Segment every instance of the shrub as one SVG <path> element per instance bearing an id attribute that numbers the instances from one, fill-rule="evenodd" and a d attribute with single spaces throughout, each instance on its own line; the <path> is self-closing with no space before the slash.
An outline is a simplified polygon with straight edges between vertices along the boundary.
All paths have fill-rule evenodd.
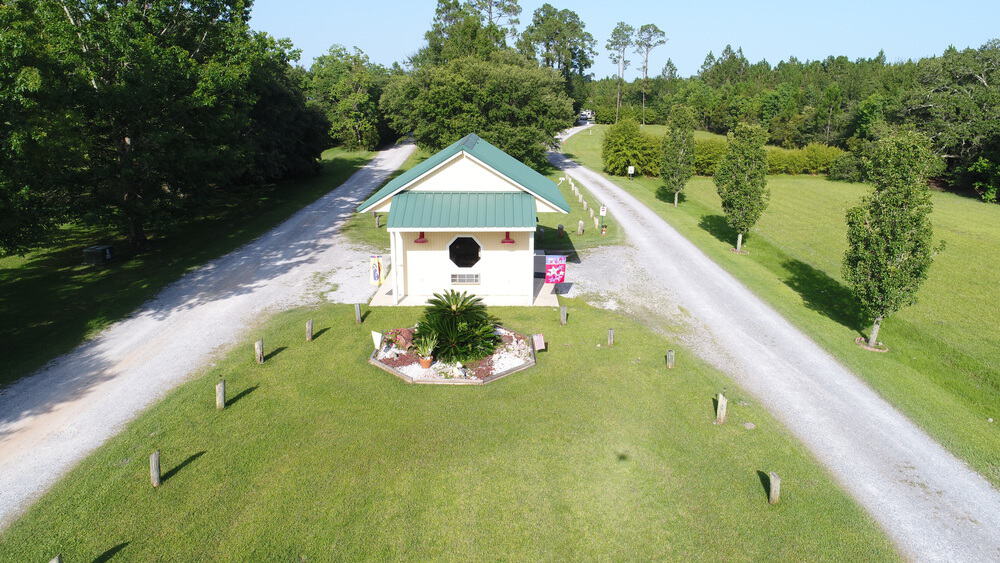
<path id="1" fill-rule="evenodd" d="M 810 143 L 800 150 L 804 158 L 804 172 L 811 174 L 816 174 L 827 173 L 831 164 L 846 151 L 839 148 L 819 143 Z"/>
<path id="2" fill-rule="evenodd" d="M 829 166 L 828 175 L 829 179 L 850 182 L 863 182 L 867 179 L 860 159 L 852 153 L 844 152 L 833 161 Z"/>
<path id="3" fill-rule="evenodd" d="M 641 132 L 639 125 L 635 120 L 623 120 L 609 128 L 602 145 L 602 155 L 605 171 L 610 174 L 617 175 L 626 175 L 629 166 L 634 166 L 636 175 L 659 176 L 660 146 L 656 139 Z"/>
<path id="4" fill-rule="evenodd" d="M 694 152 L 694 165 L 696 174 L 710 176 L 714 175 L 716 167 L 719 162 L 725 154 L 727 150 L 727 141 L 720 139 L 709 139 L 707 140 L 696 140 Z"/>
<path id="5" fill-rule="evenodd" d="M 800 149 L 789 149 L 774 147 L 767 147 L 767 156 L 768 174 L 801 174 L 804 170 L 806 166 L 806 160 L 804 155 Z"/>
<path id="6" fill-rule="evenodd" d="M 493 353 L 500 340 L 495 333 L 496 320 L 489 315 L 481 299 L 475 296 L 450 290 L 442 294 L 434 294 L 417 326 L 417 338 L 435 338 L 437 342 L 434 351 L 435 357 L 444 362 L 467 362 L 480 359 Z"/>

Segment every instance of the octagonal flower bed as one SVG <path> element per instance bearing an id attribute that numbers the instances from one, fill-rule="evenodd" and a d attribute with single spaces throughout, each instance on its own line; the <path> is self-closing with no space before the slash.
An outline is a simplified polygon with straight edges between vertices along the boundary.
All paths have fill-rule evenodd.
<path id="1" fill-rule="evenodd" d="M 433 296 L 416 327 L 394 329 L 383 333 L 380 344 L 370 357 L 369 362 L 411 383 L 482 384 L 535 365 L 534 352 L 526 337 L 499 325 L 498 321 L 488 313 L 481 299 L 475 296 L 450 290 Z"/>
<path id="2" fill-rule="evenodd" d="M 416 328 L 394 329 L 383 333 L 382 345 L 371 354 L 370 363 L 410 383 L 451 384 L 464 384 L 469 385 L 484 384 L 533 366 L 535 362 L 534 352 L 527 337 L 498 325 L 493 331 L 501 340 L 494 353 L 481 359 L 467 362 L 453 362 L 433 361 L 429 368 L 421 367 L 419 354 L 412 348 Z"/>

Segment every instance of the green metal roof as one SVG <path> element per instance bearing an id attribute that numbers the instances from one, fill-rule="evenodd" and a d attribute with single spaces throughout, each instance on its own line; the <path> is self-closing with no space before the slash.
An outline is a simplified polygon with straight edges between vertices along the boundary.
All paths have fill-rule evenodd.
<path id="1" fill-rule="evenodd" d="M 470 134 L 398 176 L 389 182 L 359 206 L 357 211 L 363 212 L 373 205 L 386 198 L 456 154 L 463 151 L 476 158 L 538 197 L 567 213 L 570 211 L 569 205 L 555 183 L 528 166 L 507 154 L 474 134 Z"/>
<path id="2" fill-rule="evenodd" d="M 405 191 L 394 197 L 386 226 L 391 229 L 482 228 L 535 228 L 536 222 L 535 198 L 527 192 L 445 192 L 429 191 L 423 192 Z"/>

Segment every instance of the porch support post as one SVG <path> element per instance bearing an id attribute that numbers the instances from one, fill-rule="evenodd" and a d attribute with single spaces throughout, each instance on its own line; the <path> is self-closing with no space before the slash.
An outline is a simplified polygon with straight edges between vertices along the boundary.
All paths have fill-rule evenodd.
<path id="1" fill-rule="evenodd" d="M 535 231 L 525 233 L 528 235 L 528 246 L 529 268 L 529 272 L 527 288 L 528 292 L 528 300 L 527 305 L 530 306 L 534 305 L 534 296 L 535 280 L 534 275 L 535 253 Z"/>
<path id="2" fill-rule="evenodd" d="M 402 252 L 400 247 L 401 243 L 401 234 L 397 232 L 393 232 L 390 240 L 391 246 L 392 271 L 393 297 L 393 305 L 399 305 L 400 277 L 400 271 L 402 267 L 402 263 L 401 256 Z"/>

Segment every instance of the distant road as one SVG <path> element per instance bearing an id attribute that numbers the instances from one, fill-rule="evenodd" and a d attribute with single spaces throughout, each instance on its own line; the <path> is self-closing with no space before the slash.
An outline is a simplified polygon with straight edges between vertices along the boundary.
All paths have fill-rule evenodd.
<path id="1" fill-rule="evenodd" d="M 923 561 L 1000 561 L 1000 493 L 879 396 L 861 380 L 741 284 L 640 201 L 602 175 L 577 164 L 561 154 L 550 153 L 550 160 L 587 188 L 604 203 L 643 258 L 642 266 L 656 285 L 646 288 L 645 300 L 670 300 L 683 306 L 705 330 L 694 336 L 704 359 L 724 371 L 760 401 L 829 469 L 840 484 L 879 522 L 906 557 Z M 564 139 L 588 126 L 567 130 Z"/>
<path id="2" fill-rule="evenodd" d="M 20 380 L 0 393 L 0 527 L 4 527 L 77 462 L 117 432 L 135 416 L 212 359 L 216 352 L 235 343 L 266 313 L 306 303 L 325 290 L 330 300 L 353 302 L 366 300 L 372 292 L 367 282 L 368 252 L 349 243 L 340 232 L 340 224 L 354 213 L 355 206 L 404 162 L 416 147 L 406 143 L 379 152 L 373 160 L 342 184 L 253 242 L 182 277 L 131 315 L 29 377 Z"/>

